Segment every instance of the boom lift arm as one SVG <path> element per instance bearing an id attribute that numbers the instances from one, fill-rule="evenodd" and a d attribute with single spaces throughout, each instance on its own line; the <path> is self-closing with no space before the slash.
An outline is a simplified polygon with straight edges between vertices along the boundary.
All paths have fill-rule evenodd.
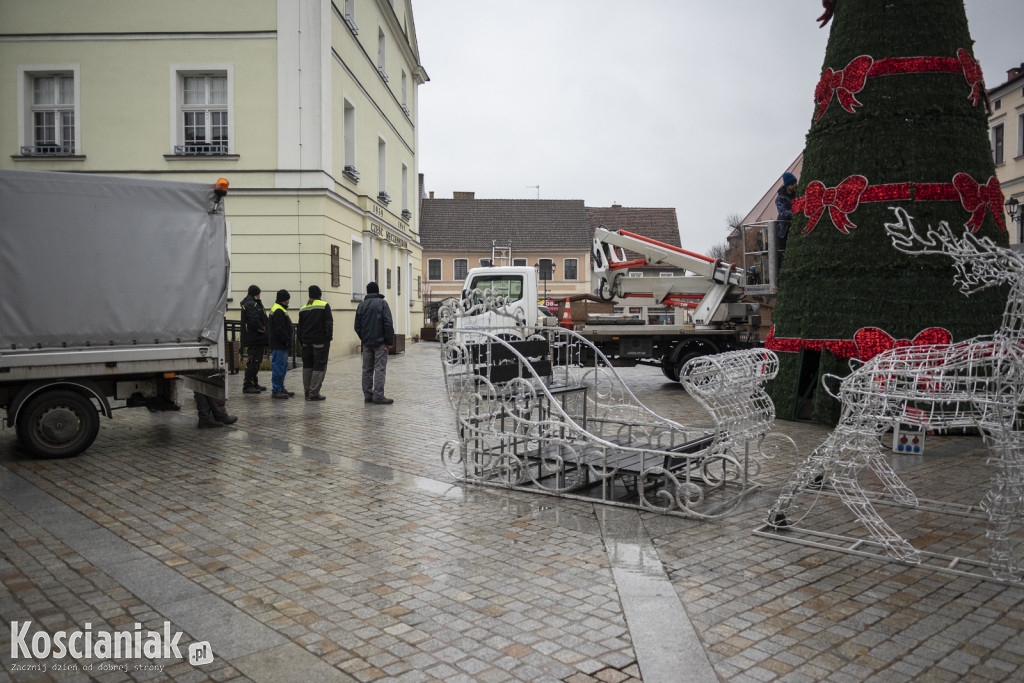
<path id="1" fill-rule="evenodd" d="M 592 248 L 592 278 L 599 297 L 606 302 L 616 298 L 653 297 L 654 303 L 695 309 L 692 320 L 699 325 L 707 325 L 720 318 L 719 310 L 726 298 L 736 301 L 742 296 L 745 278 L 742 270 L 726 262 L 689 251 L 623 230 L 611 231 L 603 226 L 596 228 Z M 680 276 L 652 278 L 629 278 L 626 274 L 630 268 L 662 264 L 692 272 L 697 276 Z M 625 248 L 638 253 L 644 258 L 627 260 L 624 253 Z"/>

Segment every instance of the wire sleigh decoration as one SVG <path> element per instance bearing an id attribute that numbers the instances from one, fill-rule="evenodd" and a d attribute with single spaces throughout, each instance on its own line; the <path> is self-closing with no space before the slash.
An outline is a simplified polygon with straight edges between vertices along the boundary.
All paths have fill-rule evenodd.
<path id="1" fill-rule="evenodd" d="M 884 226 L 896 249 L 911 256 L 935 254 L 951 258 L 956 270 L 955 281 L 966 296 L 992 286 L 1009 285 L 1009 293 L 999 329 L 993 333 L 954 343 L 894 347 L 873 357 L 840 381 L 837 392 L 828 388 L 829 376 L 822 381 L 827 391 L 842 402 L 840 422 L 821 445 L 799 465 L 769 512 L 768 525 L 781 530 L 798 524 L 809 511 L 808 498 L 824 485 L 830 485 L 889 556 L 907 563 L 920 563 L 923 554 L 884 520 L 858 480 L 858 474 L 868 466 L 897 503 L 918 506 L 918 497 L 898 476 L 879 448 L 880 437 L 895 426 L 908 425 L 926 429 L 976 427 L 983 437 L 992 470 L 989 487 L 980 505 L 988 516 L 989 568 L 996 579 L 1019 582 L 1022 578 L 1022 550 L 1018 534 L 1024 512 L 1024 436 L 1020 423 L 1024 389 L 1024 256 L 968 231 L 958 238 L 945 221 L 921 234 L 913 227 L 913 218 L 902 208 L 894 207 L 895 221 Z"/>

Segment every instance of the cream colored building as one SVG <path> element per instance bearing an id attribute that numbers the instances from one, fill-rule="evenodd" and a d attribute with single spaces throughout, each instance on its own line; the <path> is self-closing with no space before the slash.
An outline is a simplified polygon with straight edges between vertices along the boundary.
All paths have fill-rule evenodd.
<path id="1" fill-rule="evenodd" d="M 258 284 L 269 302 L 280 287 L 292 292 L 293 320 L 310 284 L 319 284 L 334 312 L 336 352 L 354 352 L 357 342 L 352 327 L 354 312 L 369 280 L 377 279 L 393 310 L 398 334 L 417 333 L 422 320 L 422 265 L 418 214 L 417 129 L 418 87 L 429 79 L 419 60 L 411 0 L 102 0 L 3 0 L 0 4 L 0 156 L 1 168 L 160 177 L 213 183 L 220 176 L 232 182 L 227 202 L 232 262 L 231 297 L 235 308 L 250 284 Z"/>
<path id="2" fill-rule="evenodd" d="M 992 112 L 989 118 L 990 136 L 997 176 L 1006 201 L 1015 198 L 1018 202 L 1018 221 L 1022 220 L 1021 216 L 1024 211 L 1024 62 L 1018 67 L 1008 70 L 1006 82 L 989 90 L 989 97 L 992 107 Z M 1011 243 L 1022 243 L 1022 222 L 1015 223 L 1007 214 L 1007 225 Z"/>

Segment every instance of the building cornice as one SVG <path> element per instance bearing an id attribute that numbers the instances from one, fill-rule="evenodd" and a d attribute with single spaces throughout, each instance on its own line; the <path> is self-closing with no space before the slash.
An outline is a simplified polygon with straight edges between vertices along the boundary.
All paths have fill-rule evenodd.
<path id="1" fill-rule="evenodd" d="M 265 31 L 167 32 L 98 33 L 48 34 L 0 34 L 0 42 L 71 42 L 94 41 L 128 41 L 151 40 L 214 40 L 237 39 L 272 39 L 277 37 L 277 30 L 267 30 Z"/>

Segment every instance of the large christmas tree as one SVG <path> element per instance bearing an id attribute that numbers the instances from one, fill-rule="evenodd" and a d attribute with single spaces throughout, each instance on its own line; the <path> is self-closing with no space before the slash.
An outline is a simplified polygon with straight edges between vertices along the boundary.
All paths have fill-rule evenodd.
<path id="1" fill-rule="evenodd" d="M 955 286 L 952 262 L 943 256 L 910 257 L 894 249 L 883 225 L 893 220 L 892 206 L 903 206 L 921 228 L 945 221 L 957 231 L 967 229 L 1007 243 L 1002 198 L 988 141 L 987 96 L 979 64 L 974 60 L 963 0 L 836 0 L 822 76 L 814 92 L 814 107 L 787 250 L 780 277 L 773 329 L 765 345 L 780 354 L 780 373 L 769 389 L 780 417 L 810 417 L 821 422 L 835 422 L 839 404 L 820 388 L 822 374 L 848 374 L 848 358 L 866 359 L 895 344 L 955 341 L 996 330 L 1005 302 L 1006 290 L 985 290 L 966 298 Z"/>

